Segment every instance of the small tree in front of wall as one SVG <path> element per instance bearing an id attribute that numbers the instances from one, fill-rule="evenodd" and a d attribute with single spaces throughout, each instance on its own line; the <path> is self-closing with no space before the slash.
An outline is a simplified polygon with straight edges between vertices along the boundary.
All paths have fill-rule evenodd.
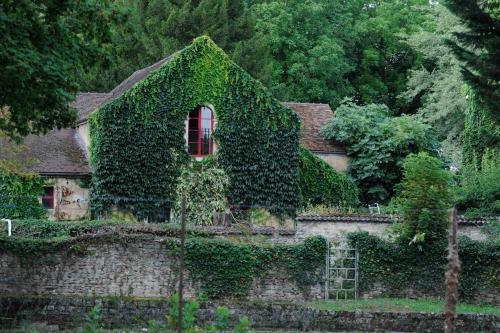
<path id="1" fill-rule="evenodd" d="M 421 246 L 422 243 L 430 243 L 445 240 L 448 221 L 448 209 L 451 205 L 452 199 L 449 187 L 449 183 L 451 179 L 451 173 L 444 169 L 442 161 L 424 152 L 420 152 L 422 153 L 409 155 L 403 162 L 403 179 L 398 188 L 398 195 L 395 199 L 403 219 L 403 222 L 396 226 L 395 230 L 400 240 Z"/>
<path id="2" fill-rule="evenodd" d="M 228 208 L 227 194 L 229 183 L 229 178 L 225 172 L 213 158 L 208 158 L 200 162 L 193 161 L 190 166 L 183 168 L 177 188 L 176 215 L 180 216 L 181 201 L 184 196 L 186 200 L 187 222 L 191 224 L 205 225 L 209 225 L 213 224 L 213 214 L 219 212 L 223 212 Z"/>

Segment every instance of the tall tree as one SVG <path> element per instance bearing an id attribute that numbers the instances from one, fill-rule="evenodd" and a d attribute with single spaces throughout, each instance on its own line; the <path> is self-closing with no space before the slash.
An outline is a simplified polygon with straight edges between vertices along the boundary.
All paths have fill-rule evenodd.
<path id="1" fill-rule="evenodd" d="M 272 72 L 272 80 L 269 86 L 277 98 L 284 100 L 319 102 L 327 102 L 336 106 L 344 96 L 352 95 L 354 91 L 352 86 L 348 80 L 348 75 L 354 68 L 354 62 L 345 51 L 353 47 L 347 47 L 352 40 L 353 13 L 362 8 L 361 1 L 340 2 L 333 0 L 298 0 L 280 1 L 269 1 L 254 5 L 252 10 L 256 17 L 256 30 L 268 44 L 270 49 Z"/>
<path id="2" fill-rule="evenodd" d="M 0 3 L 0 62 L 2 66 L 0 73 L 0 130 L 12 137 L 18 138 L 33 133 L 43 133 L 55 127 L 65 127 L 71 125 L 76 117 L 76 113 L 69 105 L 79 88 L 77 79 L 82 67 L 88 65 L 99 53 L 99 43 L 107 38 L 108 24 L 113 15 L 106 1 L 82 0 L 69 0 L 65 1 L 43 0 L 33 1 L 21 0 L 5 0 Z"/>
<path id="3" fill-rule="evenodd" d="M 147 66 L 181 49 L 197 37 L 204 34 L 208 35 L 227 53 L 253 74 L 261 74 L 264 78 L 266 66 L 262 61 L 266 60 L 267 51 L 261 41 L 255 37 L 254 28 L 254 20 L 247 9 L 247 5 L 244 0 L 151 0 L 147 1 L 115 0 L 115 4 L 125 12 L 128 18 L 125 23 L 112 27 L 112 40 L 108 46 L 108 56 L 87 70 L 87 74 L 83 80 L 86 90 L 108 91 L 127 76 L 137 69 Z"/>
<path id="4" fill-rule="evenodd" d="M 483 155 L 491 148 L 500 154 L 500 115 L 499 111 L 500 103 L 500 13 L 497 0 L 448 0 L 444 3 L 453 13 L 457 15 L 469 30 L 456 33 L 457 42 L 450 40 L 449 44 L 453 49 L 458 58 L 463 61 L 462 72 L 467 83 L 466 94 L 468 105 L 465 123 L 463 150 L 464 164 L 473 165 L 477 168 L 481 167 Z"/>
<path id="5" fill-rule="evenodd" d="M 461 165 L 461 143 L 467 105 L 465 96 L 463 92 L 464 81 L 460 69 L 460 63 L 445 41 L 454 38 L 452 33 L 461 31 L 465 29 L 456 16 L 452 14 L 444 7 L 440 5 L 435 5 L 432 11 L 433 17 L 436 23 L 436 27 L 430 31 L 423 30 L 408 36 L 406 41 L 422 58 L 420 66 L 409 71 L 406 90 L 398 96 L 406 103 L 404 107 L 406 113 L 415 113 L 425 122 L 432 125 L 441 143 L 445 155 L 455 165 Z"/>

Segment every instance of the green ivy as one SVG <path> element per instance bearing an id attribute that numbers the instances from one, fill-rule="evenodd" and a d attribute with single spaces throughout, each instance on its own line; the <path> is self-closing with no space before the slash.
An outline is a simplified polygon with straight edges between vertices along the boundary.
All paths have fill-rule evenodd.
<path id="1" fill-rule="evenodd" d="M 300 146 L 299 170 L 300 178 L 299 182 L 303 206 L 322 204 L 337 207 L 356 207 L 359 203 L 358 194 L 358 190 L 355 184 L 345 175 L 337 172 L 320 158 L 311 153 L 308 149 Z"/>
<path id="2" fill-rule="evenodd" d="M 259 246 L 222 240 L 194 239 L 188 240 L 186 244 L 186 265 L 190 277 L 201 284 L 202 290 L 210 298 L 233 297 L 246 297 L 255 277 L 262 277 L 272 269 L 281 268 L 285 270 L 301 290 L 306 293 L 310 286 L 322 282 L 321 278 L 323 273 L 324 263 L 324 256 L 326 252 L 326 240 L 321 237 L 310 237 L 301 244 L 291 245 Z"/>
<path id="3" fill-rule="evenodd" d="M 44 179 L 36 174 L 21 172 L 14 167 L 0 161 L 0 218 L 8 218 L 12 219 L 23 218 L 41 218 L 46 216 L 46 212 L 40 204 L 39 199 L 43 192 Z"/>
<path id="4" fill-rule="evenodd" d="M 410 288 L 420 295 L 444 297 L 444 281 L 447 258 L 447 242 L 428 244 L 421 250 L 414 246 L 410 246 L 406 243 L 394 242 L 361 231 L 348 234 L 349 244 L 359 250 L 359 287 L 361 292 L 369 292 L 377 285 L 381 285 L 385 290 L 385 296 L 397 297 L 403 295 L 404 291 Z M 498 267 L 500 267 L 500 244 L 496 242 L 486 242 L 474 241 L 462 236 L 459 240 L 459 256 L 461 263 L 461 269 L 459 275 L 459 292 L 461 300 L 474 301 L 480 292 L 489 288 L 500 288 L 500 280 L 498 276 Z"/>
<path id="5" fill-rule="evenodd" d="M 171 205 L 176 199 L 176 188 L 181 167 L 190 161 L 185 146 L 185 121 L 189 112 L 199 105 L 213 105 L 217 124 L 214 135 L 220 164 L 230 178 L 228 198 L 231 205 L 271 207 L 272 211 L 278 213 L 293 213 L 299 205 L 300 197 L 298 182 L 298 147 L 300 124 L 298 116 L 272 97 L 265 88 L 234 63 L 207 37 L 199 37 L 189 46 L 176 54 L 159 69 L 137 84 L 122 96 L 93 113 L 89 116 L 91 162 L 94 171 L 91 198 L 92 207 L 97 211 L 106 211 L 113 206 L 130 211 L 140 218 L 148 216 L 160 208 Z"/>

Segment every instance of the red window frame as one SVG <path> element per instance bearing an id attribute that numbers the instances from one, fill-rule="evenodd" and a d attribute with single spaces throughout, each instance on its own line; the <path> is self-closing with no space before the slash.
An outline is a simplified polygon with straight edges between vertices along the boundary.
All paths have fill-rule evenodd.
<path id="1" fill-rule="evenodd" d="M 44 193 L 42 196 L 42 206 L 47 209 L 54 209 L 54 187 L 44 187 Z"/>
<path id="2" fill-rule="evenodd" d="M 212 109 L 206 106 L 199 106 L 190 113 L 188 119 L 188 151 L 192 157 L 202 157 L 210 155 L 213 155 L 214 144 L 213 140 L 214 118 L 214 113 Z M 208 140 L 209 147 L 208 152 L 203 152 L 203 146 L 204 142 L 203 137 L 203 132 L 207 129 L 202 127 L 203 125 L 203 120 L 210 120 L 209 137 L 209 142 Z M 202 116 L 204 107 L 210 111 L 210 118 L 203 118 Z M 191 140 L 191 133 L 197 133 L 196 140 Z M 195 151 L 191 148 L 194 146 L 196 147 Z M 193 123 L 196 123 L 196 126 L 192 126 Z"/>

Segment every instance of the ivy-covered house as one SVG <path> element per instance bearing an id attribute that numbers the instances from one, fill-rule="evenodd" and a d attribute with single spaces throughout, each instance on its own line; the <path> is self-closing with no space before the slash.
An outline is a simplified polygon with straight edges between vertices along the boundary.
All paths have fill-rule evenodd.
<path id="1" fill-rule="evenodd" d="M 273 98 L 266 88 L 229 59 L 227 55 L 207 37 L 200 37 L 184 49 L 148 67 L 137 71 L 108 93 L 80 93 L 73 106 L 79 111 L 79 119 L 74 129 L 55 130 L 43 136 L 30 136 L 25 139 L 24 149 L 14 152 L 2 149 L 0 159 L 14 159 L 28 157 L 32 162 L 25 167 L 48 178 L 42 199 L 43 206 L 48 209 L 51 217 L 61 219 L 81 218 L 87 216 L 91 207 L 94 212 L 102 212 L 117 207 L 142 218 L 169 206 L 175 200 L 177 181 L 182 166 L 189 164 L 190 157 L 200 160 L 216 153 L 218 162 L 231 180 L 227 195 L 230 204 L 241 206 L 265 206 L 278 213 L 292 212 L 299 206 L 301 198 L 298 177 L 300 143 L 338 170 L 343 171 L 347 168 L 347 156 L 342 148 L 320 137 L 319 129 L 334 116 L 328 104 L 282 103 Z"/>

